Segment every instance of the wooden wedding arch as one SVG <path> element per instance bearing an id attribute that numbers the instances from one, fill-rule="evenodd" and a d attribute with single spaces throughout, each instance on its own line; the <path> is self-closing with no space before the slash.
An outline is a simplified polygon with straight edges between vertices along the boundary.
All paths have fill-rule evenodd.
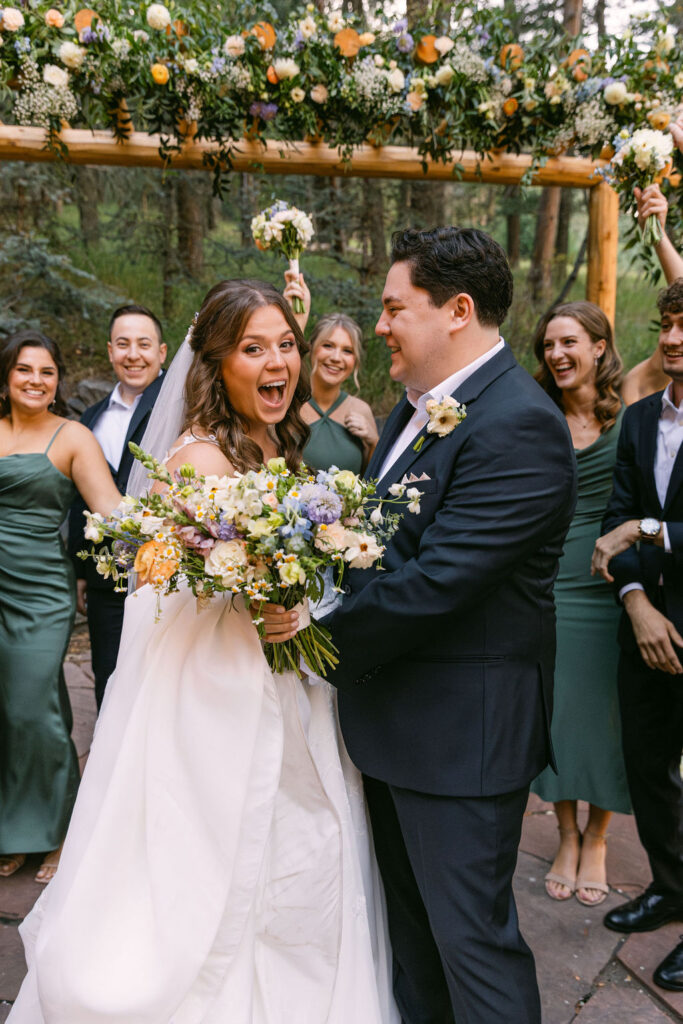
<path id="1" fill-rule="evenodd" d="M 233 171 L 328 176 L 345 176 L 453 181 L 453 165 L 427 160 L 425 169 L 417 150 L 407 147 L 389 145 L 381 147 L 362 146 L 355 150 L 350 161 L 343 163 L 337 150 L 322 143 L 256 142 L 243 139 L 232 153 Z M 613 323 L 616 301 L 619 208 L 617 195 L 596 173 L 601 163 L 582 157 L 559 156 L 548 159 L 545 165 L 533 173 L 531 184 L 589 189 L 589 220 L 586 298 L 600 306 Z M 60 136 L 67 149 L 67 162 L 84 165 L 164 167 L 159 150 L 161 138 L 132 130 L 125 141 L 117 141 L 111 132 L 64 128 Z M 506 185 L 518 185 L 531 166 L 531 156 L 497 153 L 482 160 L 476 153 L 466 151 L 454 156 L 462 170 L 459 180 Z M 46 148 L 44 129 L 0 124 L 0 160 L 49 162 L 58 159 L 56 153 Z M 180 151 L 173 155 L 172 167 L 182 169 L 206 169 L 204 155 L 215 148 L 214 144 L 191 139 L 184 142 Z"/>

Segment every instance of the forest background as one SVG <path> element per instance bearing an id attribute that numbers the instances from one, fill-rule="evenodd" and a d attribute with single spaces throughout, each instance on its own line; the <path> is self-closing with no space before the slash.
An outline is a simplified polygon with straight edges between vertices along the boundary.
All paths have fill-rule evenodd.
<path id="1" fill-rule="evenodd" d="M 389 378 L 385 343 L 373 334 L 393 230 L 449 224 L 483 228 L 505 245 L 515 276 L 515 300 L 502 332 L 522 363 L 533 370 L 532 336 L 538 317 L 556 301 L 584 297 L 587 230 L 587 193 L 576 189 L 492 186 L 466 183 L 232 174 L 222 200 L 213 195 L 211 176 L 201 171 L 77 167 L 66 164 L 0 164 L 0 338 L 29 325 L 52 335 L 63 348 L 72 387 L 85 378 L 108 379 L 107 324 L 111 309 L 128 301 L 145 304 L 161 317 L 171 353 L 177 348 L 207 289 L 225 277 L 258 277 L 282 286 L 285 261 L 253 246 L 250 219 L 276 196 L 312 213 L 317 232 L 301 262 L 312 296 L 312 320 L 335 309 L 354 316 L 363 326 L 366 352 L 359 386 L 377 415 L 387 414 L 398 393 Z M 627 369 L 650 354 L 656 341 L 655 300 L 660 281 L 634 248 L 633 224 L 624 216 L 621 227 L 615 336 Z M 583 35 L 596 39 L 625 25 L 627 12 L 617 0 L 505 0 L 502 10 L 517 38 L 523 39 L 551 20 L 560 23 L 571 38 Z M 396 4 L 396 17 L 408 16 L 409 23 L 445 15 L 425 0 L 408 0 L 407 9 Z M 662 7 L 663 16 L 677 33 L 683 26 L 683 0 Z M 263 6 L 273 24 L 287 16 L 291 5 L 285 0 Z M 363 0 L 345 0 L 344 9 L 372 17 Z M 219 5 L 227 19 L 232 3 L 244 17 L 246 4 L 230 0 Z M 327 0 L 318 0 L 319 9 L 327 11 Z"/>

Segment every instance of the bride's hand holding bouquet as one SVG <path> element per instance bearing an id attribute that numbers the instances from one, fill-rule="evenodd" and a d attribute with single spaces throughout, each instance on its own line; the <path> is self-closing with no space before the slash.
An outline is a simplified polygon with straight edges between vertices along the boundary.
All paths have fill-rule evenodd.
<path id="1" fill-rule="evenodd" d="M 274 250 L 281 252 L 289 261 L 289 271 L 295 280 L 299 282 L 299 257 L 310 242 L 315 231 L 309 215 L 279 199 L 253 218 L 251 224 L 252 235 L 258 248 L 263 251 Z M 304 301 L 301 296 L 293 295 L 292 305 L 294 313 L 298 315 L 305 313 Z"/>

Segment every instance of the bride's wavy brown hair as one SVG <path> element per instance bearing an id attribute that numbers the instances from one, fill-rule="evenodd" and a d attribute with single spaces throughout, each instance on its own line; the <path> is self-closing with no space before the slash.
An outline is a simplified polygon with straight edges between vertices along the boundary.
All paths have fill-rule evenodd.
<path id="1" fill-rule="evenodd" d="M 310 395 L 308 374 L 303 361 L 308 347 L 287 301 L 272 285 L 255 280 L 234 279 L 220 282 L 208 292 L 196 317 L 190 342 L 194 355 L 185 386 L 186 415 L 183 430 L 199 427 L 215 436 L 222 450 L 238 472 L 257 468 L 263 463 L 263 453 L 259 445 L 248 436 L 248 424 L 231 405 L 222 377 L 222 360 L 239 344 L 252 314 L 261 307 L 274 306 L 281 311 L 295 338 L 302 360 L 300 376 L 290 405 L 284 418 L 275 427 L 279 448 L 290 470 L 298 469 L 309 431 L 300 414 L 301 407 Z"/>
<path id="2" fill-rule="evenodd" d="M 605 313 L 596 304 L 583 300 L 556 305 L 544 315 L 537 326 L 534 338 L 534 352 L 539 364 L 534 377 L 548 394 L 563 411 L 562 392 L 557 386 L 545 360 L 544 349 L 545 333 L 550 322 L 559 317 L 569 317 L 577 321 L 585 330 L 594 344 L 603 338 L 606 344 L 605 351 L 598 359 L 595 383 L 597 394 L 594 410 L 594 414 L 600 425 L 600 433 L 604 434 L 614 425 L 622 404 L 620 394 L 623 371 L 623 364 L 614 342 L 612 327 Z"/>

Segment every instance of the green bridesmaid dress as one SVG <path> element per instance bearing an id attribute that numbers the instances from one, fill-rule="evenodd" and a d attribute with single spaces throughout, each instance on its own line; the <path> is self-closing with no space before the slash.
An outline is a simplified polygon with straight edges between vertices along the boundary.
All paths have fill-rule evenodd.
<path id="1" fill-rule="evenodd" d="M 363 464 L 363 446 L 361 441 L 348 431 L 344 425 L 330 418 L 331 413 L 341 405 L 348 396 L 342 389 L 338 398 L 325 413 L 312 397 L 308 402 L 320 418 L 310 425 L 310 437 L 303 453 L 304 462 L 310 467 L 316 470 L 327 470 L 333 465 L 342 470 L 349 470 L 360 475 Z"/>
<path id="2" fill-rule="evenodd" d="M 75 579 L 60 534 L 60 526 L 77 493 L 73 483 L 52 464 L 47 453 L 61 425 L 43 453 L 18 453 L 0 457 L 0 854 L 43 852 L 58 848 L 65 836 L 79 783 L 78 758 L 71 739 L 72 715 L 62 667 L 75 613 Z"/>
<path id="3" fill-rule="evenodd" d="M 557 611 L 557 649 L 553 714 L 551 732 L 558 769 L 557 776 L 547 767 L 530 788 L 543 799 L 551 802 L 580 799 L 606 810 L 629 813 L 631 808 L 623 758 L 617 684 L 618 647 L 617 634 L 621 612 L 611 587 L 602 578 L 590 576 L 591 557 L 611 490 L 623 409 L 615 425 L 587 448 L 576 451 L 578 470 L 578 504 L 565 544 L 554 591 Z"/>

